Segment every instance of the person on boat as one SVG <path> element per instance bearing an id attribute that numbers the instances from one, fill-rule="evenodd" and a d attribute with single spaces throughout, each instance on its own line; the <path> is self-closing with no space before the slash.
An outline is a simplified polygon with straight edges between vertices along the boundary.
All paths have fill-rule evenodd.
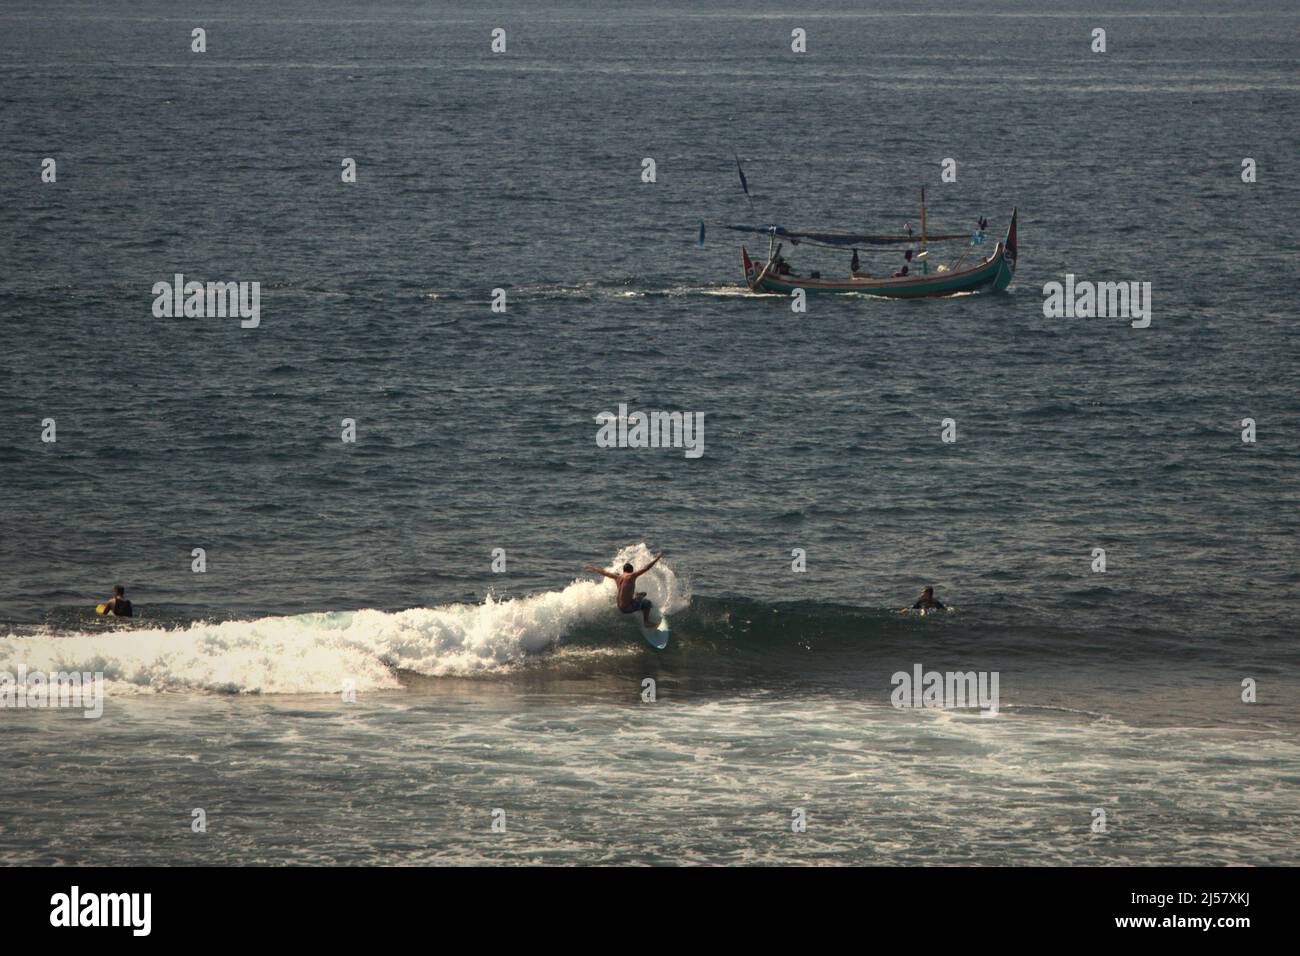
<path id="1" fill-rule="evenodd" d="M 858 274 L 860 271 L 860 263 L 858 250 L 854 249 L 851 260 L 851 274 Z"/>
<path id="2" fill-rule="evenodd" d="M 910 609 L 915 610 L 937 610 L 944 609 L 945 605 L 934 597 L 933 587 L 927 585 L 923 590 L 918 600 L 912 605 Z"/>
<path id="3" fill-rule="evenodd" d="M 118 617 L 133 617 L 133 610 L 131 602 L 124 597 L 124 586 L 118 585 L 114 587 L 114 595 L 104 605 L 104 614 L 111 613 Z"/>
<path id="4" fill-rule="evenodd" d="M 787 275 L 791 274 L 791 270 L 787 261 L 783 257 L 778 256 L 775 261 L 775 271 L 777 275 Z"/>
<path id="5" fill-rule="evenodd" d="M 662 559 L 662 552 L 656 552 L 654 559 L 645 567 L 637 572 L 631 563 L 625 563 L 621 573 L 610 572 L 590 564 L 584 566 L 586 570 L 599 574 L 614 581 L 616 585 L 616 602 L 619 610 L 626 615 L 640 611 L 643 615 L 644 624 L 647 629 L 651 628 L 650 611 L 652 604 L 647 598 L 645 592 L 634 592 L 636 580 L 656 565 Z"/>
<path id="6" fill-rule="evenodd" d="M 893 278 L 907 277 L 909 274 L 909 264 L 912 259 L 913 253 L 911 249 L 905 250 L 905 264 L 900 270 L 892 274 Z"/>

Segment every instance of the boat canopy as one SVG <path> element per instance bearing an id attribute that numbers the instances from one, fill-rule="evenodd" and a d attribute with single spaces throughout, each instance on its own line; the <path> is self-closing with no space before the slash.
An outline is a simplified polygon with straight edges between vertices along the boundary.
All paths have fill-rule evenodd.
<path id="1" fill-rule="evenodd" d="M 777 225 L 759 226 L 747 224 L 734 224 L 724 227 L 736 231 L 773 235 L 796 244 L 802 241 L 833 247 L 882 246 L 908 244 L 914 244 L 922 241 L 922 235 L 878 235 L 836 232 L 791 230 Z M 952 240 L 970 240 L 970 234 L 924 235 L 925 242 Z"/>

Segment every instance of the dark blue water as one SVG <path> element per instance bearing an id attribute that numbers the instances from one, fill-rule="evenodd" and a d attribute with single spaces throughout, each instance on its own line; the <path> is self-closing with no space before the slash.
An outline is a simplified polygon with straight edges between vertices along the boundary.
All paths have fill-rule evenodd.
<path id="1" fill-rule="evenodd" d="M 0 830 L 5 861 L 356 861 L 1295 862 L 1300 582 L 1296 185 L 1299 13 L 1292 4 L 1056 6 L 1031 15 L 1012 3 L 827 5 L 799 14 L 775 4 L 356 6 L 15 4 L 0 12 L 0 312 L 7 334 L 0 372 L 0 665 L 104 670 L 111 691 L 102 720 L 11 710 L 0 758 L 10 768 L 55 755 L 96 775 L 133 760 L 121 786 L 160 804 L 81 855 L 42 855 L 43 836 L 121 804 L 111 787 L 64 807 L 61 772 L 40 776 L 13 807 L 26 835 Z M 909 302 L 820 296 L 798 315 L 786 299 L 744 293 L 735 220 L 889 233 L 917 220 L 923 185 L 930 230 L 967 232 L 985 215 L 996 238 L 1019 208 L 1019 270 L 1007 294 Z M 655 657 L 597 589 L 570 585 L 582 567 L 643 542 L 669 555 L 651 593 L 674 612 L 671 648 Z M 915 664 L 1001 672 L 1001 719 L 893 710 L 889 675 Z M 154 318 L 152 286 L 180 271 L 189 279 L 261 282 L 261 326 L 229 318 Z M 1152 283 L 1150 328 L 1119 318 L 1045 318 L 1043 287 L 1066 277 Z M 704 413 L 704 450 L 597 448 L 595 415 L 628 408 Z M 479 818 L 510 796 L 536 802 L 517 844 L 476 844 Z M 187 826 L 196 791 L 240 805 L 202 847 L 181 841 L 161 821 Z M 407 843 L 400 803 L 432 776 L 443 825 Z M 838 828 L 815 846 L 782 838 L 794 800 L 811 799 Z M 373 774 L 364 820 L 349 823 L 335 798 L 359 765 Z M 959 610 L 936 621 L 894 615 L 926 583 Z M 249 788 L 316 794 L 295 827 Z M 139 620 L 115 626 L 92 613 L 123 582 Z M 1123 835 L 1100 843 L 1087 828 L 1097 805 L 1130 815 Z M 648 821 L 626 808 L 644 788 L 660 788 L 663 815 Z M 599 847 L 570 839 L 576 799 Z M 794 255 L 834 275 L 849 256 Z M 637 697 L 645 675 L 662 685 L 653 712 Z M 983 817 L 965 811 L 993 787 L 1003 799 Z M 894 814 L 891 853 L 868 821 Z M 315 763 L 320 747 L 337 749 L 336 773 Z M 754 205 L 739 190 L 734 154 L 742 158 Z M 808 30 L 808 53 L 789 51 L 793 28 Z M 207 53 L 189 52 L 195 26 L 207 29 Z M 340 182 L 342 158 L 357 160 L 357 183 Z M 44 157 L 57 159 L 57 183 L 40 182 Z M 1107 29 L 1107 53 L 1089 51 L 1095 27 Z M 357 705 L 338 702 L 344 680 L 361 691 Z M 215 720 L 228 746 L 202 744 Z"/>

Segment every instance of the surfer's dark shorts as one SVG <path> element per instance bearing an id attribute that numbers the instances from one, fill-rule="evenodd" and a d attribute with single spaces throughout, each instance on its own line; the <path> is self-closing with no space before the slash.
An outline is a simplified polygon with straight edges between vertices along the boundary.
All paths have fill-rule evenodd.
<path id="1" fill-rule="evenodd" d="M 643 597 L 638 597 L 631 602 L 628 606 L 619 608 L 624 613 L 634 613 L 651 607 L 651 602 L 647 599 Z"/>

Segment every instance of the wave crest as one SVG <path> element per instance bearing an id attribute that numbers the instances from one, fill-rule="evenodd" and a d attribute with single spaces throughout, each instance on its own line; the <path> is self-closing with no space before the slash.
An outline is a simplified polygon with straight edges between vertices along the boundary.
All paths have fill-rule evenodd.
<path id="1" fill-rule="evenodd" d="M 362 610 L 195 624 L 178 630 L 132 629 L 44 636 L 9 635 L 0 639 L 0 671 L 101 671 L 114 692 L 185 690 L 193 689 L 237 693 L 337 693 L 351 686 L 358 691 L 399 688 L 399 670 L 429 676 L 467 676 L 511 667 L 556 644 L 581 626 L 618 621 L 610 583 L 579 579 L 562 589 L 506 600 L 487 599 L 481 605 L 453 604 L 400 611 Z M 689 605 L 689 589 L 662 563 L 638 582 L 656 604 L 670 612 Z M 620 551 L 611 567 L 630 560 L 640 568 L 651 556 L 642 543 Z"/>

